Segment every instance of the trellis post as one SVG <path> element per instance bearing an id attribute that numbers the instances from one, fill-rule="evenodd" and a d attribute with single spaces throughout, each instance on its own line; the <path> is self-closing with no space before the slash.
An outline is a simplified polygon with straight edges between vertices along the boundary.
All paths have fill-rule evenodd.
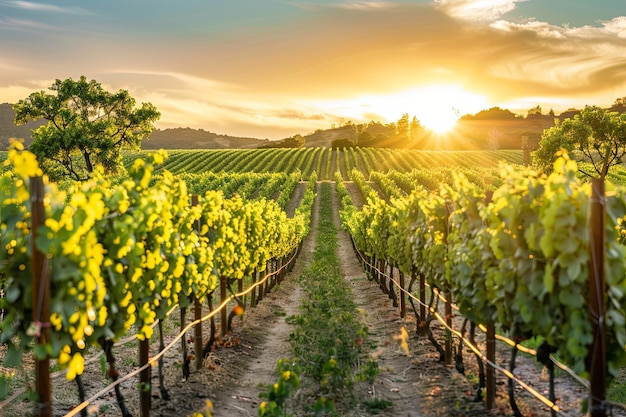
<path id="1" fill-rule="evenodd" d="M 606 351 L 605 311 L 606 297 L 605 266 L 605 252 L 604 248 L 605 240 L 605 188 L 603 179 L 592 179 L 592 188 L 590 206 L 589 235 L 590 239 L 589 246 L 590 265 L 589 294 L 589 312 L 592 328 L 593 340 L 589 348 L 587 363 L 590 384 L 589 411 L 591 417 L 606 417 L 605 399 L 606 395 L 606 374 L 607 370 Z"/>
<path id="2" fill-rule="evenodd" d="M 32 253 L 31 260 L 33 314 L 32 319 L 38 331 L 37 341 L 38 345 L 45 345 L 49 343 L 51 338 L 50 323 L 50 279 L 48 269 L 46 265 L 46 255 L 39 251 L 36 245 L 38 230 L 45 222 L 45 213 L 43 204 L 44 198 L 44 188 L 42 176 L 30 177 L 31 209 L 32 216 L 30 248 Z M 37 416 L 45 417 L 52 416 L 52 408 L 50 370 L 50 359 L 48 355 L 43 358 L 35 357 L 35 368 L 37 392 L 38 396 L 36 411 Z"/>

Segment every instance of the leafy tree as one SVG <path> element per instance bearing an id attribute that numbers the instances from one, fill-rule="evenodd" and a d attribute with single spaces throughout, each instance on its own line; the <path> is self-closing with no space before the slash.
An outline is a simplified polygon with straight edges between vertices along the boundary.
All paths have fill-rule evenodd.
<path id="1" fill-rule="evenodd" d="M 409 117 L 408 113 L 404 113 L 399 120 L 398 120 L 396 125 L 397 131 L 398 136 L 405 137 L 403 138 L 408 138 L 409 130 Z"/>
<path id="2" fill-rule="evenodd" d="M 515 120 L 519 117 L 507 109 L 502 109 L 499 107 L 493 107 L 487 110 L 482 110 L 474 115 L 465 115 L 460 118 L 463 120 Z"/>
<path id="3" fill-rule="evenodd" d="M 620 114 L 603 109 L 596 106 L 587 106 L 572 119 L 565 119 L 562 123 L 557 120 L 555 126 L 544 131 L 538 150 L 533 153 L 536 164 L 547 171 L 551 170 L 552 163 L 556 158 L 556 153 L 561 149 L 566 149 L 573 159 L 591 162 L 598 178 L 604 180 L 610 167 L 621 163 L 622 159 L 626 153 L 626 114 Z M 593 177 L 597 177 L 592 173 L 587 172 L 579 168 L 584 174 Z M 576 159 L 576 150 L 580 157 Z"/>
<path id="4" fill-rule="evenodd" d="M 36 154 L 43 170 L 54 179 L 69 178 L 80 181 L 88 179 L 96 166 L 102 166 L 105 172 L 111 174 L 116 172 L 121 165 L 121 148 L 139 149 L 143 139 L 148 137 L 153 129 L 153 124 L 161 115 L 151 103 L 142 103 L 141 107 L 135 109 L 135 101 L 126 90 L 120 90 L 116 93 L 110 93 L 94 80 L 88 82 L 82 75 L 76 82 L 71 77 L 63 81 L 57 79 L 50 88 L 52 94 L 43 91 L 32 93 L 28 98 L 21 100 L 13 106 L 15 113 L 15 123 L 19 125 L 32 120 L 44 119 L 49 122 L 32 131 L 33 141 L 29 149 Z"/>
<path id="5" fill-rule="evenodd" d="M 536 105 L 538 106 L 532 108 L 528 110 L 527 114 L 527 118 L 539 118 L 543 115 L 541 106 L 540 105 Z"/>
<path id="6" fill-rule="evenodd" d="M 331 143 L 331 147 L 333 150 L 343 148 L 348 148 L 353 147 L 355 146 L 354 142 L 350 140 L 347 138 L 340 138 L 342 139 L 337 139 L 332 141 Z"/>
<path id="7" fill-rule="evenodd" d="M 295 146 L 293 147 L 303 147 L 305 144 L 305 139 L 302 135 L 298 134 L 296 134 L 293 138 L 294 144 Z"/>
<path id="8" fill-rule="evenodd" d="M 306 141 L 304 137 L 299 134 L 297 134 L 294 136 L 283 139 L 279 141 L 273 141 L 267 144 L 260 147 L 261 148 L 300 148 L 304 146 Z"/>
<path id="9" fill-rule="evenodd" d="M 616 99 L 612 106 L 611 105 L 611 109 L 618 110 L 622 110 L 626 109 L 626 97 L 622 97 L 617 99 Z"/>
<path id="10" fill-rule="evenodd" d="M 424 129 L 424 128 L 419 121 L 416 116 L 413 116 L 412 120 L 411 118 L 410 127 L 409 125 L 411 139 L 412 141 L 416 141 L 419 136 L 423 133 Z"/>
<path id="11" fill-rule="evenodd" d="M 358 136 L 357 141 L 358 146 L 363 147 L 369 147 L 374 146 L 375 142 L 375 138 L 374 137 L 370 132 L 366 131 L 362 131 Z"/>

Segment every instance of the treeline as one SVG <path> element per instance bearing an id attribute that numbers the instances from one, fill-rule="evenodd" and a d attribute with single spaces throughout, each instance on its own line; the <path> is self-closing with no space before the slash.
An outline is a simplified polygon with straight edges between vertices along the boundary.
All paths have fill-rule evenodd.
<path id="1" fill-rule="evenodd" d="M 531 149 L 536 149 L 544 130 L 553 126 L 556 119 L 563 120 L 575 117 L 582 109 L 571 108 L 558 115 L 551 109 L 546 111 L 538 105 L 527 111 L 526 115 L 521 115 L 499 107 L 482 110 L 475 114 L 468 114 L 460 117 L 454 129 L 444 135 L 437 135 L 421 124 L 417 117 L 405 113 L 396 121 L 385 123 L 374 121 L 358 124 L 348 121 L 339 126 L 331 125 L 330 129 L 319 129 L 312 133 L 304 136 L 299 135 L 276 142 L 272 142 L 271 147 L 330 147 L 334 149 L 347 148 L 352 146 L 390 148 L 434 150 L 473 150 L 522 149 L 523 139 Z M 615 100 L 609 111 L 622 113 L 626 112 L 626 96 Z"/>

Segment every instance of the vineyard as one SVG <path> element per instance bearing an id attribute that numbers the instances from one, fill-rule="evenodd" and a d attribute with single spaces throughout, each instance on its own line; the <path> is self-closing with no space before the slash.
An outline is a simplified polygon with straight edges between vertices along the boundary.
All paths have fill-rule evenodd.
<path id="1" fill-rule="evenodd" d="M 193 359 L 200 370 L 202 358 L 231 331 L 233 318 L 261 302 L 282 280 L 300 254 L 302 242 L 309 232 L 317 182 L 334 182 L 340 203 L 341 224 L 351 237 L 354 253 L 367 275 L 397 307 L 403 320 L 414 314 L 412 335 L 430 340 L 442 363 L 463 369 L 462 350 L 472 349 L 480 371 L 474 396 L 491 410 L 495 402 L 494 368 L 506 375 L 511 408 L 518 417 L 514 386 L 526 388 L 555 415 L 579 415 L 562 413 L 553 381 L 556 365 L 581 381 L 581 399 L 589 397 L 590 382 L 598 370 L 590 364 L 600 355 L 596 343 L 604 343 L 606 365 L 602 377 L 609 387 L 626 361 L 626 206 L 625 171 L 620 166 L 609 174 L 605 194 L 592 198 L 593 187 L 580 176 L 577 164 L 563 155 L 549 176 L 522 165 L 522 151 L 445 152 L 367 148 L 330 149 L 326 148 L 185 151 L 125 153 L 126 176 L 107 178 L 97 173 L 92 180 L 61 192 L 56 185 L 46 183 L 33 156 L 17 147 L 0 155 L 7 162 L 0 183 L 0 290 L 2 361 L 0 379 L 0 408 L 28 394 L 14 372 L 36 356 L 44 374 L 52 368 L 77 384 L 80 400 L 66 415 L 86 414 L 87 406 L 97 398 L 87 398 L 81 380 L 87 359 L 100 357 L 111 384 L 102 391 L 114 390 L 122 415 L 129 416 L 119 385 L 123 380 L 138 378 L 141 415 L 149 415 L 152 384 L 151 370 L 174 344 L 164 345 L 161 326 L 176 312 L 180 315 L 180 330 L 175 341 L 180 344 L 182 371 L 188 377 Z M 513 374 L 518 349 L 535 356 L 550 371 L 550 393 L 541 393 Z M 139 363 L 135 372 L 121 376 L 116 368 L 114 348 L 131 337 L 139 341 Z M 605 263 L 593 250 L 589 211 L 599 199 L 606 211 L 601 224 Z M 598 289 L 606 298 L 606 310 L 597 313 L 589 277 L 600 265 L 606 269 L 606 289 Z M 490 346 L 498 338 L 513 346 L 508 370 L 498 366 Z M 620 405 L 592 397 L 591 407 L 619 409 Z M 156 330 L 159 334 L 159 353 L 150 357 L 149 344 Z M 209 340 L 201 334 L 201 323 L 211 321 Z M 195 342 L 189 352 L 185 335 L 194 331 Z M 436 322 L 446 330 L 443 336 L 433 331 Z M 486 333 L 486 342 L 476 343 L 478 333 Z M 605 324 L 599 341 L 597 322 Z M 38 386 L 36 395 L 51 397 Z M 158 386 L 162 391 L 166 384 L 161 375 Z M 590 321 L 589 310 L 601 317 Z M 219 315 L 220 333 L 214 323 Z"/>
<path id="2" fill-rule="evenodd" d="M 481 168 L 486 167 L 497 168 L 500 161 L 516 164 L 520 164 L 524 161 L 522 151 L 440 151 L 395 150 L 376 148 L 356 148 L 336 149 L 326 148 L 268 149 L 196 150 L 198 151 L 180 150 L 169 151 L 169 157 L 156 172 L 162 169 L 175 174 L 263 173 L 273 173 L 290 174 L 298 172 L 305 181 L 315 174 L 318 180 L 333 180 L 336 172 L 340 172 L 343 179 L 348 181 L 351 170 L 356 167 L 367 179 L 372 172 L 387 172 L 391 170 L 403 173 L 422 168 L 427 169 L 434 167 L 456 167 L 454 166 Z M 146 151 L 124 155 L 125 166 L 130 166 L 136 158 L 141 158 L 149 152 Z"/>

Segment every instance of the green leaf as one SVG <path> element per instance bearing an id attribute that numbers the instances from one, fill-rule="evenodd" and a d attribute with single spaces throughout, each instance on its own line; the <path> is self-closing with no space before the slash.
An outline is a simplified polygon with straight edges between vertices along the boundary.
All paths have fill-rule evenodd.
<path id="1" fill-rule="evenodd" d="M 554 282 L 553 268 L 552 264 L 547 264 L 545 268 L 543 279 L 544 286 L 546 287 L 548 293 L 553 293 L 555 280 Z"/>
<path id="2" fill-rule="evenodd" d="M 560 291 L 559 296 L 559 301 L 563 304 L 570 308 L 580 308 L 583 304 L 582 295 L 574 292 L 569 288 L 564 288 Z"/>
<path id="3" fill-rule="evenodd" d="M 17 347 L 12 343 L 8 343 L 6 353 L 3 361 L 3 365 L 7 367 L 19 367 L 22 363 L 22 358 L 24 349 L 24 345 Z"/>
<path id="4" fill-rule="evenodd" d="M 6 293 L 5 297 L 6 301 L 10 304 L 14 303 L 19 299 L 21 292 L 18 286 L 12 285 L 14 286 L 9 286 L 7 290 L 6 288 Z"/>
<path id="5" fill-rule="evenodd" d="M 49 349 L 50 345 L 46 345 L 36 344 L 33 349 L 33 351 L 37 359 L 41 360 L 45 358 L 49 353 Z"/>

